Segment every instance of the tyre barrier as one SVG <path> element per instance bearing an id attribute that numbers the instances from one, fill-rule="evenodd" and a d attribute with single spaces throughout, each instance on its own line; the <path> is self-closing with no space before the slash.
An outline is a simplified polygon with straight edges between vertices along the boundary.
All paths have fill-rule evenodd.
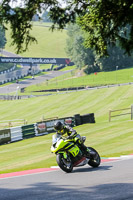
<path id="1" fill-rule="evenodd" d="M 90 114 L 82 115 L 78 114 L 74 115 L 75 117 L 75 124 L 76 126 L 81 125 L 87 123 L 95 123 L 95 120 L 94 113 L 88 113 Z"/>
<path id="2" fill-rule="evenodd" d="M 81 118 L 80 114 L 76 114 L 75 116 L 74 114 L 75 120 L 76 127 L 77 126 L 83 124 L 81 122 Z"/>
<path id="3" fill-rule="evenodd" d="M 38 136 L 45 135 L 52 133 L 55 131 L 53 127 L 54 127 L 54 123 L 57 121 L 61 121 L 63 124 L 68 125 L 72 127 L 80 125 L 86 123 L 95 123 L 94 113 L 90 113 L 90 114 L 83 115 L 77 114 L 73 116 L 75 117 L 57 118 L 58 117 L 49 120 L 38 122 L 33 124 L 20 126 L 16 127 L 7 128 L 7 129 L 0 130 L 0 145 L 18 141 Z"/>
<path id="4" fill-rule="evenodd" d="M 90 123 L 95 123 L 94 113 L 89 113 L 91 114 L 82 115 L 81 118 L 81 124 Z"/>
<path id="5" fill-rule="evenodd" d="M 36 132 L 35 129 L 36 124 L 31 124 L 29 125 L 25 125 L 21 127 L 22 129 L 23 139 L 27 139 L 33 137 L 35 137 Z"/>

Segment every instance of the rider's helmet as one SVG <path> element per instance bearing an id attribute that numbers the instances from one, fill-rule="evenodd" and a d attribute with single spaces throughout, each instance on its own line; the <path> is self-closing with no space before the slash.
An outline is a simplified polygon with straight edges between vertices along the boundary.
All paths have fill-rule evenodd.
<path id="1" fill-rule="evenodd" d="M 57 131 L 61 131 L 64 127 L 64 125 L 59 121 L 57 122 L 55 122 L 54 127 L 55 130 Z"/>

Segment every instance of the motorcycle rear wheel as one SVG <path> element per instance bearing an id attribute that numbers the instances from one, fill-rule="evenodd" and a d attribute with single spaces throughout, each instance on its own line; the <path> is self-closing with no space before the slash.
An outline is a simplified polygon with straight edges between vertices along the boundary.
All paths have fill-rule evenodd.
<path id="1" fill-rule="evenodd" d="M 89 163 L 88 161 L 88 165 L 93 166 L 91 167 L 95 167 L 94 168 L 99 166 L 101 162 L 101 159 L 99 154 L 94 148 L 90 147 L 88 147 L 89 150 L 96 153 L 96 154 L 95 158 L 90 158 Z"/>
<path id="2" fill-rule="evenodd" d="M 72 172 L 73 168 L 72 162 L 70 158 L 68 157 L 66 160 L 63 155 L 64 154 L 59 154 L 61 153 L 57 154 L 56 159 L 57 163 L 62 170 L 68 173 Z"/>

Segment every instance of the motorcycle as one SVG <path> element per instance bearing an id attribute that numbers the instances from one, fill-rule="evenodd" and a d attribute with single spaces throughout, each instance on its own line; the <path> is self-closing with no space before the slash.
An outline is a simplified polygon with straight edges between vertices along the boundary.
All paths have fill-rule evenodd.
<path id="1" fill-rule="evenodd" d="M 87 164 L 94 168 L 99 166 L 101 161 L 100 155 L 99 154 L 95 149 L 91 147 L 87 147 L 89 150 L 90 154 L 89 156 L 85 154 L 83 150 L 80 148 L 78 144 L 73 141 L 73 139 L 65 138 L 62 136 L 57 136 L 57 134 L 54 134 L 52 138 L 52 141 L 51 152 L 56 154 L 56 160 L 58 165 L 63 171 L 68 172 L 66 173 L 72 172 L 73 168 L 76 167 L 83 166 Z M 84 135 L 82 138 L 85 143 L 86 138 Z"/>

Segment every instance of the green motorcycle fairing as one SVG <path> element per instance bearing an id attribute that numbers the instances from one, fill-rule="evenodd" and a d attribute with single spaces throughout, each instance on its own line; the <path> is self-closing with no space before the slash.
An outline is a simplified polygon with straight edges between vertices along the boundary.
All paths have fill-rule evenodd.
<path id="1" fill-rule="evenodd" d="M 76 157 L 78 155 L 79 151 L 80 151 L 78 146 L 73 143 L 72 140 L 68 139 L 70 140 L 59 139 L 61 140 L 58 140 L 54 148 L 54 146 L 51 147 L 51 152 L 55 153 L 59 152 L 57 153 L 63 153 L 64 157 L 66 157 L 64 150 L 65 151 L 71 152 L 70 153 L 74 156 L 72 157 Z"/>

